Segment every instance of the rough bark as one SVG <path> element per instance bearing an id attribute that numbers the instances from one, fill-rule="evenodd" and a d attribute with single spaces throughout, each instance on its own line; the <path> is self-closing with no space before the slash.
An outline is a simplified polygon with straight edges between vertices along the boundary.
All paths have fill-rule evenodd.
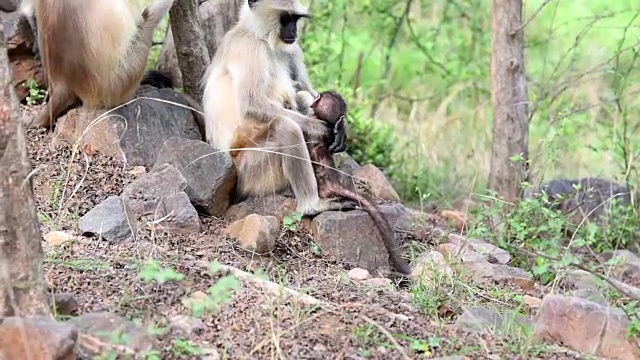
<path id="1" fill-rule="evenodd" d="M 50 315 L 46 294 L 46 288 L 43 271 L 43 252 L 41 246 L 42 237 L 36 211 L 31 178 L 29 176 L 31 165 L 27 151 L 26 138 L 20 119 L 19 105 L 13 86 L 7 51 L 7 47 L 2 29 L 0 29 L 0 236 L 0 318 L 15 315 L 19 316 Z"/>
<path id="2" fill-rule="evenodd" d="M 181 72 L 184 91 L 198 102 L 201 102 L 202 96 L 201 81 L 210 62 L 210 57 L 205 42 L 204 34 L 200 26 L 197 13 L 198 7 L 198 0 L 176 0 L 170 11 L 170 25 L 176 49 L 178 62 Z"/>
<path id="3" fill-rule="evenodd" d="M 528 102 L 528 93 L 523 51 L 522 0 L 493 0 L 492 9 L 491 68 L 491 91 L 494 116 L 493 143 L 488 187 L 504 199 L 508 201 L 515 201 L 522 195 L 522 182 L 527 180 L 528 174 L 528 122 L 529 117 Z M 521 155 L 522 159 L 514 162 L 509 157 Z"/>
<path id="4" fill-rule="evenodd" d="M 239 10 L 243 0 L 211 0 L 202 2 L 198 12 L 200 26 L 203 31 L 208 52 L 210 57 L 213 57 L 222 38 L 227 31 L 237 22 Z M 170 73 L 174 79 L 177 87 L 182 87 L 182 78 L 179 70 L 177 56 L 171 29 L 168 30 L 159 58 L 158 65 L 158 69 Z"/>

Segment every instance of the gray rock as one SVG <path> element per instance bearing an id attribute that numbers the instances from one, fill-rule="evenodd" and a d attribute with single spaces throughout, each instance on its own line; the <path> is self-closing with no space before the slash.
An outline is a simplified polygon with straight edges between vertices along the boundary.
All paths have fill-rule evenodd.
<path id="1" fill-rule="evenodd" d="M 539 190 L 534 193 L 535 197 L 543 194 L 550 203 L 550 208 L 559 210 L 567 216 L 570 222 L 576 225 L 580 223 L 585 218 L 596 223 L 600 223 L 603 217 L 612 207 L 611 199 L 615 199 L 617 205 L 627 205 L 631 203 L 631 197 L 629 189 L 625 186 L 602 178 L 588 177 L 577 179 L 555 179 L 541 185 Z M 578 186 L 581 188 L 576 190 L 574 186 Z"/>
<path id="2" fill-rule="evenodd" d="M 343 260 L 350 262 L 352 266 L 366 269 L 372 273 L 381 268 L 389 267 L 388 254 L 378 230 L 370 216 L 366 212 L 359 210 L 343 212 L 337 211 L 328 211 L 321 213 L 314 218 L 308 226 L 316 243 L 322 251 Z M 384 217 L 393 225 L 400 214 L 397 207 L 392 205 L 380 205 L 380 209 Z"/>
<path id="3" fill-rule="evenodd" d="M 187 181 L 187 186 L 185 190 L 191 201 L 198 210 L 210 215 L 222 215 L 229 208 L 233 189 L 236 183 L 235 167 L 228 153 L 218 151 L 203 141 L 180 138 L 172 138 L 165 141 L 158 155 L 154 169 L 164 164 L 170 164 L 180 171 Z"/>
<path id="4" fill-rule="evenodd" d="M 169 164 L 165 164 L 156 167 L 150 172 L 143 175 L 125 187 L 121 196 L 127 200 L 133 212 L 137 215 L 144 215 L 151 214 L 157 211 L 159 202 L 166 197 L 173 196 L 181 192 L 186 188 L 187 182 L 180 172 L 176 168 Z"/>
<path id="5" fill-rule="evenodd" d="M 74 145 L 80 138 L 80 148 L 98 152 L 121 160 L 131 166 L 141 165 L 147 167 L 152 166 L 156 161 L 159 149 L 166 139 L 173 137 L 197 140 L 202 138 L 194 115 L 189 109 L 165 102 L 171 102 L 188 106 L 187 101 L 173 89 L 158 89 L 143 84 L 138 91 L 137 95 L 153 99 L 139 99 L 125 106 L 118 108 L 97 122 L 95 121 L 105 110 L 93 110 L 82 107 L 71 110 L 64 116 L 59 119 L 55 130 L 56 136 L 64 139 Z M 164 101 L 152 100 L 159 99 Z"/>
<path id="6" fill-rule="evenodd" d="M 478 333 L 486 331 L 497 334 L 514 334 L 533 324 L 530 320 L 522 315 L 515 312 L 506 312 L 502 314 L 487 308 L 476 306 L 478 307 L 472 307 L 466 310 L 460 315 L 456 321 L 455 326 L 460 330 Z"/>
<path id="7" fill-rule="evenodd" d="M 337 168 L 346 173 L 352 175 L 355 170 L 361 167 L 350 155 L 345 152 L 337 153 L 332 155 Z"/>
<path id="8" fill-rule="evenodd" d="M 82 233 L 89 233 L 98 235 L 109 241 L 123 241 L 128 239 L 135 235 L 137 231 L 137 220 L 135 215 L 125 201 L 119 196 L 111 196 L 99 204 L 79 219 L 79 228 Z"/>
<path id="9" fill-rule="evenodd" d="M 196 210 L 191 203 L 186 193 L 180 192 L 176 194 L 166 197 L 162 199 L 160 208 L 157 215 L 156 220 L 162 219 L 158 224 L 163 230 L 174 233 L 188 234 L 193 233 L 198 233 L 202 231 L 202 227 L 200 219 Z"/>
<path id="10" fill-rule="evenodd" d="M 107 312 L 96 312 L 83 314 L 68 321 L 68 322 L 77 326 L 81 332 L 98 338 L 108 343 L 113 343 L 114 340 L 121 339 L 126 339 L 125 346 L 137 352 L 141 352 L 148 351 L 155 347 L 156 343 L 155 339 L 134 323 L 123 318 L 115 314 Z M 113 345 L 121 345 L 116 343 Z"/>

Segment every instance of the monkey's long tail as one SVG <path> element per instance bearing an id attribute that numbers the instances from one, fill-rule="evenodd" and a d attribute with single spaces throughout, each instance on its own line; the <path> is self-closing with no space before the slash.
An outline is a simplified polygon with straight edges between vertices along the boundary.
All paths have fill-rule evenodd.
<path id="1" fill-rule="evenodd" d="M 382 215 L 378 207 L 368 199 L 355 192 L 340 186 L 334 186 L 331 190 L 334 194 L 348 199 L 360 203 L 362 207 L 372 218 L 379 230 L 386 248 L 389 254 L 392 266 L 399 272 L 405 275 L 409 275 L 411 272 L 411 268 L 405 259 L 400 256 L 399 250 L 399 246 L 395 240 L 394 233 L 391 226 L 388 222 Z"/>

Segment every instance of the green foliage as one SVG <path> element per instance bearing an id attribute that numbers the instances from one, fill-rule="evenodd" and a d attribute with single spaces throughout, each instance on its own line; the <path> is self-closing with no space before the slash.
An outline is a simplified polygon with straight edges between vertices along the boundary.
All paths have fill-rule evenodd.
<path id="1" fill-rule="evenodd" d="M 42 101 L 47 93 L 47 91 L 39 88 L 35 80 L 33 79 L 28 79 L 27 81 L 28 91 L 29 93 L 26 98 L 28 105 L 33 105 L 37 104 Z"/>
<path id="2" fill-rule="evenodd" d="M 311 79 L 318 89 L 338 88 L 349 94 L 349 153 L 361 163 L 373 163 L 385 169 L 404 200 L 418 200 L 420 194 L 429 193 L 436 200 L 448 200 L 473 191 L 483 191 L 488 174 L 488 157 L 491 152 L 492 118 L 490 91 L 491 7 L 484 0 L 413 2 L 408 18 L 403 16 L 406 2 L 359 0 L 316 0 L 311 3 L 313 19 L 306 24 L 302 42 Z M 529 81 L 529 98 L 531 102 L 530 145 L 531 169 L 543 177 L 558 175 L 570 177 L 597 172 L 637 179 L 639 174 L 632 160 L 640 157 L 639 122 L 635 115 L 640 109 L 640 102 L 632 84 L 640 79 L 635 62 L 639 53 L 632 46 L 640 34 L 640 9 L 629 0 L 611 3 L 595 0 L 578 3 L 557 1 L 533 0 L 525 3 L 525 68 Z M 603 156 L 616 161 L 601 161 Z"/>
<path id="3" fill-rule="evenodd" d="M 283 226 L 286 230 L 294 232 L 298 229 L 298 224 L 301 220 L 302 218 L 302 214 L 296 211 L 289 211 L 283 218 Z"/>
<path id="4" fill-rule="evenodd" d="M 139 273 L 139 277 L 145 282 L 149 282 L 154 280 L 160 284 L 170 281 L 180 281 L 184 279 L 184 275 L 175 271 L 169 267 L 162 269 L 159 264 L 155 261 L 151 260 L 152 261 L 147 262 Z"/>
<path id="5" fill-rule="evenodd" d="M 217 280 L 213 285 L 208 288 L 208 295 L 202 299 L 190 298 L 184 299 L 183 302 L 186 307 L 191 309 L 192 315 L 198 318 L 203 316 L 205 312 L 216 312 L 220 305 L 229 302 L 235 290 L 239 289 L 239 281 L 232 275 L 225 275 Z M 212 275 L 219 271 L 221 265 L 215 262 L 210 265 L 209 271 Z"/>

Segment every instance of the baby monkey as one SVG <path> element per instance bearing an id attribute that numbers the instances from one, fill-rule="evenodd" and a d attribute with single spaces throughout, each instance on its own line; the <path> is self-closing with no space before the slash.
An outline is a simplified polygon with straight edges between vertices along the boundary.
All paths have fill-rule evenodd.
<path id="1" fill-rule="evenodd" d="M 411 272 L 411 268 L 404 258 L 400 256 L 392 227 L 382 215 L 380 209 L 370 200 L 358 193 L 342 185 L 337 178 L 337 174 L 333 173 L 335 166 L 331 152 L 333 150 L 327 144 L 340 143 L 327 138 L 320 139 L 307 139 L 309 143 L 308 147 L 317 181 L 320 198 L 342 197 L 358 203 L 372 218 L 379 230 L 384 243 L 389 253 L 392 267 L 406 278 Z M 346 103 L 342 96 L 336 92 L 330 90 L 318 94 L 310 106 L 316 118 L 324 121 L 334 128 L 336 124 L 345 121 L 347 109 Z M 304 100 L 297 100 L 304 104 Z M 298 96 L 303 96 L 299 91 Z"/>

